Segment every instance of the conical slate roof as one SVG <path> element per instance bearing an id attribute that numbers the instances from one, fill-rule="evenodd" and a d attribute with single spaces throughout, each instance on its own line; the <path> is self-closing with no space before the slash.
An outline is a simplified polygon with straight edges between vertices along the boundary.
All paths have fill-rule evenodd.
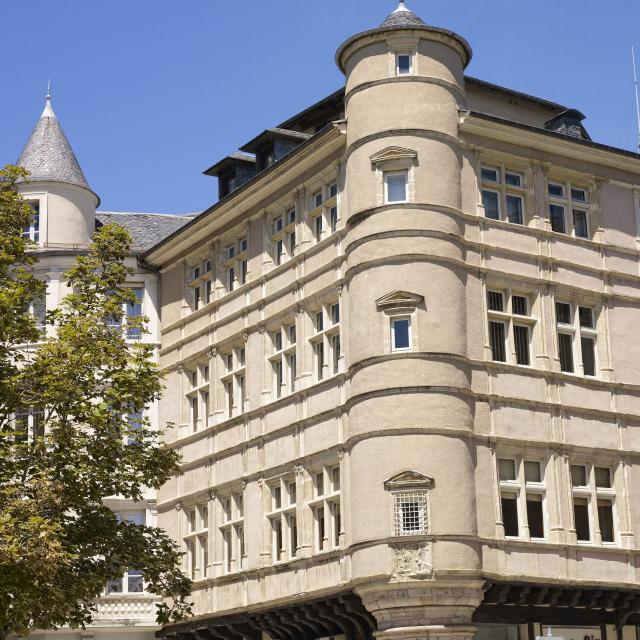
<path id="1" fill-rule="evenodd" d="M 404 0 L 400 0 L 398 8 L 388 16 L 380 26 L 381 28 L 394 27 L 401 27 L 424 26 L 425 22 L 413 12 L 406 8 Z"/>
<path id="2" fill-rule="evenodd" d="M 19 158 L 17 164 L 30 172 L 29 182 L 60 182 L 75 185 L 91 190 L 69 143 L 51 106 L 51 96 L 47 94 L 45 108 Z"/>

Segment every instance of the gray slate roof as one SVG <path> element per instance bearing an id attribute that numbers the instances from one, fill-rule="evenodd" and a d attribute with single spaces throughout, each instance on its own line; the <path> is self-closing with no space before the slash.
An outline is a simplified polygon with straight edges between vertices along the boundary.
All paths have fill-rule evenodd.
<path id="1" fill-rule="evenodd" d="M 29 180 L 33 182 L 53 181 L 76 185 L 91 190 L 74 153 L 51 107 L 51 98 L 47 96 L 45 108 L 18 160 L 17 164 L 30 172 Z"/>
<path id="2" fill-rule="evenodd" d="M 404 3 L 404 0 L 401 0 L 398 8 L 387 17 L 381 25 L 381 28 L 394 27 L 424 26 L 425 22 L 413 12 L 407 9 Z"/>
<path id="3" fill-rule="evenodd" d="M 133 250 L 137 253 L 147 250 L 174 232 L 193 219 L 194 215 L 175 215 L 140 213 L 96 212 L 96 228 L 109 223 L 117 223 L 126 229 L 133 238 Z"/>

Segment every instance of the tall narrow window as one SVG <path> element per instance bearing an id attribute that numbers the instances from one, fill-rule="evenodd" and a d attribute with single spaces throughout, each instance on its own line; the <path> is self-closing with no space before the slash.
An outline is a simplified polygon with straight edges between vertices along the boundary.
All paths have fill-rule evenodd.
<path id="1" fill-rule="evenodd" d="M 32 241 L 38 243 L 40 238 L 40 202 L 36 200 L 29 200 L 28 203 L 32 210 L 32 218 L 30 224 L 23 229 L 23 237 Z"/>
<path id="2" fill-rule="evenodd" d="M 398 76 L 407 75 L 411 73 L 412 67 L 412 58 L 410 54 L 398 54 L 396 57 L 396 72 Z"/>
<path id="3" fill-rule="evenodd" d="M 556 306 L 556 314 L 558 349 L 558 354 L 561 371 L 572 373 L 576 372 L 576 366 L 586 376 L 595 376 L 597 372 L 596 352 L 597 340 L 597 330 L 595 324 L 595 313 L 593 307 L 579 306 L 576 310 L 571 303 L 557 301 Z"/>
<path id="4" fill-rule="evenodd" d="M 392 350 L 394 351 L 411 350 L 411 340 L 410 329 L 411 327 L 410 318 L 406 317 L 401 318 L 391 318 L 392 330 Z"/>
<path id="5" fill-rule="evenodd" d="M 269 487 L 270 497 L 270 505 L 267 516 L 272 538 L 272 562 L 278 562 L 292 559 L 297 556 L 298 537 L 297 539 L 296 498 L 295 479 L 291 475 L 277 480 Z"/>
<path id="6" fill-rule="evenodd" d="M 224 572 L 229 573 L 241 570 L 244 565 L 244 517 L 243 496 L 242 492 L 230 494 L 221 498 L 220 503 L 222 514 L 222 523 L 219 528 L 223 541 L 223 556 L 222 561 Z"/>
<path id="7" fill-rule="evenodd" d="M 333 374 L 339 373 L 342 365 L 341 359 L 340 322 L 340 311 L 339 304 L 333 303 L 324 306 L 319 310 L 311 315 L 314 322 L 315 334 L 310 337 L 314 358 L 315 372 L 317 381 L 324 379 L 328 373 Z"/>
<path id="8" fill-rule="evenodd" d="M 137 326 L 142 315 L 142 305 L 144 290 L 138 286 L 130 289 L 135 299 L 133 302 L 128 302 L 126 305 L 126 311 L 127 327 L 126 325 L 127 338 L 131 340 L 140 340 L 142 336 L 142 328 Z"/>

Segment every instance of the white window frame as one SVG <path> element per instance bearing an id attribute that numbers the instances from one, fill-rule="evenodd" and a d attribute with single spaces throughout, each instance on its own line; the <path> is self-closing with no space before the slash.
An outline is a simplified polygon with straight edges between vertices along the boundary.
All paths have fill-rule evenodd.
<path id="1" fill-rule="evenodd" d="M 146 585 L 139 570 L 135 569 L 125 569 L 123 577 L 110 580 L 106 587 L 105 594 L 108 597 L 120 597 L 124 595 L 133 594 L 137 595 L 145 593 Z M 119 522 L 125 520 L 140 525 L 147 525 L 147 512 L 143 509 L 129 509 L 116 511 L 115 515 Z M 131 578 L 141 578 L 142 589 L 138 590 L 137 589 L 130 591 L 130 582 Z"/>
<path id="2" fill-rule="evenodd" d="M 409 76 L 413 75 L 414 55 L 412 51 L 396 51 L 395 56 L 395 61 L 396 77 L 402 77 Z M 400 58 L 407 57 L 409 61 L 409 69 L 405 72 L 401 72 L 400 67 Z"/>
<path id="3" fill-rule="evenodd" d="M 521 539 L 539 542 L 548 540 L 549 532 L 549 521 L 547 511 L 546 460 L 518 455 L 505 454 L 497 456 L 497 479 L 499 491 L 499 503 L 500 523 L 502 527 L 502 533 L 505 539 Z M 518 536 L 507 535 L 504 530 L 504 519 L 502 507 L 502 497 L 507 494 L 515 494 L 518 524 Z M 538 496 L 542 505 L 543 537 L 532 537 L 530 533 L 530 527 L 528 519 L 527 496 Z M 508 461 L 513 463 L 515 474 L 514 479 L 501 479 L 500 474 L 500 461 Z M 540 473 L 540 481 L 527 481 L 526 476 L 526 463 L 531 463 L 539 465 Z"/>
<path id="4" fill-rule="evenodd" d="M 224 411 L 227 418 L 232 418 L 245 412 L 247 407 L 246 368 L 246 347 L 245 343 L 241 343 L 227 349 L 221 353 L 221 368 L 222 374 L 219 379 L 222 386 L 224 397 Z"/>
<path id="5" fill-rule="evenodd" d="M 528 368 L 532 367 L 534 359 L 533 348 L 533 339 L 537 324 L 537 318 L 533 313 L 534 301 L 534 295 L 515 289 L 486 285 L 486 303 L 487 313 L 486 332 L 488 349 L 487 356 L 491 362 L 513 365 Z M 491 347 L 491 322 L 501 324 L 505 327 L 504 336 L 504 345 L 505 361 L 494 359 Z M 515 326 L 528 327 L 528 355 L 529 363 L 519 363 L 517 356 Z M 525 298 L 527 306 L 527 315 L 515 314 L 513 308 L 513 297 Z M 503 311 L 492 310 L 489 306 L 489 297 L 491 293 L 502 294 Z"/>
<path id="6" fill-rule="evenodd" d="M 616 466 L 614 464 L 608 465 L 604 462 L 596 464 L 590 461 L 578 460 L 570 460 L 569 471 L 572 498 L 571 503 L 572 532 L 576 538 L 576 545 L 595 545 L 614 547 L 620 545 L 620 530 L 617 506 L 617 493 L 615 487 Z M 575 522 L 574 502 L 576 498 L 587 500 L 590 540 L 578 540 Z M 601 499 L 611 502 L 613 526 L 613 541 L 603 542 L 598 509 L 598 503 Z M 572 466 L 585 467 L 587 484 L 578 486 L 573 484 L 573 477 L 571 472 Z M 595 475 L 596 468 L 608 468 L 611 487 L 598 487 Z"/>
<path id="7" fill-rule="evenodd" d="M 273 253 L 272 258 L 274 266 L 277 267 L 291 259 L 296 255 L 298 243 L 296 231 L 297 225 L 297 206 L 292 204 L 269 219 L 269 225 L 270 241 Z M 281 250 L 278 249 L 281 244 Z"/>
<path id="8" fill-rule="evenodd" d="M 526 203 L 527 203 L 526 174 L 524 169 L 516 169 L 502 163 L 481 163 L 480 172 L 478 178 L 480 185 L 481 205 L 485 214 L 485 218 L 491 220 L 497 220 L 488 216 L 484 210 L 484 200 L 483 196 L 484 192 L 488 192 L 495 193 L 498 197 L 498 220 L 512 224 L 523 226 L 527 224 Z M 509 197 L 518 198 L 521 204 L 521 222 L 512 222 L 509 218 L 507 201 Z M 507 184 L 507 174 L 517 176 L 520 180 L 520 185 L 515 185 Z M 483 178 L 483 171 L 495 171 L 497 180 L 492 180 Z"/>
<path id="9" fill-rule="evenodd" d="M 183 506 L 185 526 L 185 533 L 183 537 L 183 544 L 185 551 L 186 574 L 195 582 L 211 576 L 211 566 L 209 550 L 209 502 L 196 503 Z"/>
<path id="10" fill-rule="evenodd" d="M 383 172 L 384 194 L 384 204 L 401 204 L 409 202 L 409 169 L 402 169 L 404 170 L 385 171 Z M 389 178 L 396 176 L 403 176 L 404 180 L 405 196 L 403 200 L 389 200 Z"/>
<path id="11" fill-rule="evenodd" d="M 42 218 L 42 204 L 40 199 L 27 197 L 25 199 L 27 204 L 31 207 L 34 212 L 32 220 L 29 226 L 24 228 L 22 235 L 22 237 L 30 240 L 35 243 L 40 244 L 40 225 Z M 34 205 L 38 205 L 35 208 Z"/>
<path id="12" fill-rule="evenodd" d="M 224 276 L 224 280 L 223 284 L 226 293 L 230 293 L 246 283 L 248 280 L 248 238 L 246 233 L 232 240 L 228 240 L 221 243 L 222 269 Z"/>
<path id="13" fill-rule="evenodd" d="M 207 256 L 196 261 L 190 264 L 188 268 L 187 287 L 189 294 L 189 298 L 188 302 L 192 312 L 198 311 L 209 304 L 212 300 L 213 290 L 213 261 L 211 257 Z"/>
<path id="14" fill-rule="evenodd" d="M 390 319 L 391 343 L 391 348 L 392 352 L 409 352 L 413 350 L 412 321 L 411 315 L 399 315 L 395 316 L 391 316 Z M 402 322 L 405 321 L 408 323 L 408 347 L 399 347 L 395 345 L 396 337 L 395 326 L 397 322 Z"/>
<path id="15" fill-rule="evenodd" d="M 577 375 L 589 378 L 598 378 L 600 374 L 600 366 L 598 352 L 599 341 L 597 328 L 599 309 L 594 305 L 585 303 L 577 304 L 561 296 L 556 296 L 554 301 L 555 341 L 559 370 L 563 373 L 569 375 Z M 563 371 L 561 368 L 559 334 L 569 335 L 571 339 L 573 366 L 573 371 Z M 584 356 L 582 348 L 582 338 L 593 340 L 593 349 L 594 371 L 593 375 L 584 374 Z M 557 304 L 567 304 L 570 309 L 570 323 L 559 323 L 557 309 Z M 580 320 L 580 308 L 590 309 L 593 327 L 582 327 Z"/>
<path id="16" fill-rule="evenodd" d="M 569 180 L 555 179 L 549 177 L 546 182 L 547 211 L 549 228 L 552 232 L 584 240 L 590 240 L 592 236 L 592 224 L 590 212 L 591 189 L 582 182 Z M 551 206 L 560 206 L 563 210 L 563 216 L 565 232 L 552 230 L 551 221 Z M 574 215 L 576 211 L 584 212 L 585 216 L 587 236 L 577 235 Z M 552 186 L 558 187 L 562 187 L 563 192 L 563 196 L 552 195 L 550 192 Z M 582 200 L 574 198 L 574 192 L 583 192 L 586 199 Z"/>

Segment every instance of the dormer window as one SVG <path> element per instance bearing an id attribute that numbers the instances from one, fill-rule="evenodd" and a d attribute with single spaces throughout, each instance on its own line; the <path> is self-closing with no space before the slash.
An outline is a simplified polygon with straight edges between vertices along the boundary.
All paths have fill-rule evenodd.
<path id="1" fill-rule="evenodd" d="M 412 58 L 410 54 L 406 54 L 396 54 L 396 72 L 398 76 L 407 75 L 411 74 L 412 68 Z"/>

